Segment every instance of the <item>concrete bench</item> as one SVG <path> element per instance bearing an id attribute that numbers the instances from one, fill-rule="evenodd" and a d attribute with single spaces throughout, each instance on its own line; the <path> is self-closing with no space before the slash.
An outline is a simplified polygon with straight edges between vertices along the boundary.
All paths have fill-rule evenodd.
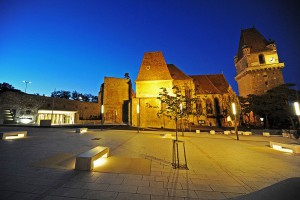
<path id="1" fill-rule="evenodd" d="M 164 134 L 160 134 L 160 136 L 162 136 L 164 138 L 172 138 L 172 134 L 171 133 L 168 133 Z"/>
<path id="2" fill-rule="evenodd" d="M 268 132 L 263 132 L 262 135 L 266 137 L 270 137 L 270 133 Z"/>
<path id="3" fill-rule="evenodd" d="M 22 138 L 27 136 L 27 131 L 9 131 L 7 132 L 1 132 L 0 135 L 0 139 L 2 140 L 15 139 Z"/>
<path id="4" fill-rule="evenodd" d="M 88 128 L 76 128 L 76 133 L 83 133 L 87 132 Z"/>
<path id="5" fill-rule="evenodd" d="M 230 135 L 231 133 L 231 131 L 224 131 L 224 135 Z"/>
<path id="6" fill-rule="evenodd" d="M 108 147 L 98 146 L 88 151 L 78 155 L 76 158 L 75 169 L 80 170 L 90 171 L 94 169 L 95 163 L 99 158 L 107 158 L 109 155 L 109 149 Z"/>
<path id="7" fill-rule="evenodd" d="M 215 134 L 215 130 L 211 130 L 210 133 L 211 134 Z"/>
<path id="8" fill-rule="evenodd" d="M 252 135 L 252 132 L 248 131 L 246 131 L 242 133 L 244 135 L 249 136 L 247 135 Z"/>
<path id="9" fill-rule="evenodd" d="M 290 144 L 275 142 L 270 141 L 270 147 L 280 151 L 289 152 L 299 154 L 300 152 L 300 145 L 298 144 Z"/>

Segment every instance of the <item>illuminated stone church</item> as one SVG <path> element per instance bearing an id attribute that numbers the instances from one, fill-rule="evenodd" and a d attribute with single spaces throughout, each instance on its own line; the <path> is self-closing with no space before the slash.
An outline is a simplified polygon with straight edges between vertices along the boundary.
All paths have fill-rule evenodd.
<path id="1" fill-rule="evenodd" d="M 106 123 L 128 123 L 134 126 L 164 128 L 175 128 L 175 122 L 166 118 L 156 116 L 161 107 L 161 103 L 157 98 L 163 87 L 167 89 L 171 95 L 173 86 L 178 86 L 181 90 L 182 94 L 189 95 L 193 98 L 197 97 L 199 100 L 196 104 L 197 109 L 202 109 L 204 113 L 200 116 L 192 116 L 179 121 L 179 126 L 187 127 L 190 125 L 215 126 L 231 126 L 232 122 L 226 118 L 228 105 L 228 101 L 236 98 L 236 95 L 226 80 L 223 74 L 203 75 L 187 75 L 173 64 L 167 64 L 162 52 L 150 52 L 145 53 L 139 71 L 137 79 L 135 80 L 136 92 L 134 93 L 132 89 L 130 80 L 125 78 L 117 78 L 105 77 L 104 83 L 101 87 L 99 98 L 100 103 L 104 105 L 104 109 L 103 116 Z M 154 107 L 149 108 L 149 104 Z"/>

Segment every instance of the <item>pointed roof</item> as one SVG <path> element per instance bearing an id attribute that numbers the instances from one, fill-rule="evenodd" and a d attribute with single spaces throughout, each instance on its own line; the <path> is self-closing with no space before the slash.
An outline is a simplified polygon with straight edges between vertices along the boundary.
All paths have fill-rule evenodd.
<path id="1" fill-rule="evenodd" d="M 174 80 L 188 80 L 192 78 L 190 77 L 183 72 L 173 64 L 167 64 L 167 66 L 169 70 L 169 72 L 171 76 Z"/>
<path id="2" fill-rule="evenodd" d="M 141 81 L 160 80 L 172 80 L 170 73 L 163 55 L 161 51 L 157 52 L 149 52 L 145 53 L 142 62 L 137 79 L 135 80 L 137 81 Z"/>
<path id="3" fill-rule="evenodd" d="M 269 51 L 271 50 L 268 47 L 267 49 L 267 45 L 271 43 L 271 41 L 266 40 L 264 36 L 255 28 L 250 28 L 248 29 L 241 30 L 238 52 L 237 56 L 239 61 L 243 56 L 243 48 L 248 47 L 250 48 L 252 53 L 254 52 Z"/>
<path id="4" fill-rule="evenodd" d="M 192 75 L 189 77 L 193 78 L 196 90 L 196 94 L 223 94 L 228 92 L 229 85 L 223 74 L 215 74 L 211 75 Z"/>

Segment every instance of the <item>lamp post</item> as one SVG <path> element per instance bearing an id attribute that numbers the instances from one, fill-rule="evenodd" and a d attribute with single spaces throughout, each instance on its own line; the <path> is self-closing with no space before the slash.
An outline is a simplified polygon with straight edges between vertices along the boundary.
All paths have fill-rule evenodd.
<path id="1" fill-rule="evenodd" d="M 299 121 L 300 112 L 299 103 L 298 102 L 294 102 L 295 113 L 296 113 L 298 120 L 298 126 L 299 128 L 299 123 L 300 119 Z"/>
<path id="2" fill-rule="evenodd" d="M 139 104 L 137 104 L 137 111 L 136 109 L 137 115 L 137 129 L 138 127 L 137 131 L 139 134 L 139 122 L 140 124 L 139 120 L 140 116 L 139 115 L 140 111 L 139 113 Z"/>
<path id="3" fill-rule="evenodd" d="M 181 120 L 181 124 L 182 136 L 184 136 L 183 129 L 183 114 L 182 116 L 183 112 L 183 107 L 181 102 L 180 104 L 180 108 Z"/>
<path id="4" fill-rule="evenodd" d="M 104 105 L 101 105 L 101 112 L 102 118 L 101 119 L 102 129 L 100 130 L 103 130 L 104 116 Z"/>
<path id="5" fill-rule="evenodd" d="M 235 119 L 234 118 L 235 131 L 237 139 L 238 141 L 239 139 L 237 127 L 237 123 L 236 116 L 237 112 L 236 111 L 236 107 L 235 103 L 232 103 L 232 111 L 234 115 Z"/>
<path id="6" fill-rule="evenodd" d="M 24 82 L 26 86 L 25 87 L 25 92 L 26 94 L 27 86 L 28 82 L 30 84 L 32 82 L 28 81 L 23 81 L 23 84 Z"/>

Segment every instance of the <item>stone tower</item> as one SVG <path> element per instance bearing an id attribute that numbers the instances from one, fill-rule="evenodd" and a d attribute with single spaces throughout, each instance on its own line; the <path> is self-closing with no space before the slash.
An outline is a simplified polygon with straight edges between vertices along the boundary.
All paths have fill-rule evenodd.
<path id="1" fill-rule="evenodd" d="M 284 83 L 282 72 L 283 66 L 284 68 L 284 63 L 281 63 L 278 58 L 277 49 L 274 41 L 270 40 L 266 40 L 264 36 L 255 28 L 249 28 L 241 31 L 238 52 L 234 59 L 234 62 L 236 70 L 236 74 L 235 79 L 238 84 L 239 95 L 244 97 L 250 94 L 260 95 L 273 88 Z"/>

